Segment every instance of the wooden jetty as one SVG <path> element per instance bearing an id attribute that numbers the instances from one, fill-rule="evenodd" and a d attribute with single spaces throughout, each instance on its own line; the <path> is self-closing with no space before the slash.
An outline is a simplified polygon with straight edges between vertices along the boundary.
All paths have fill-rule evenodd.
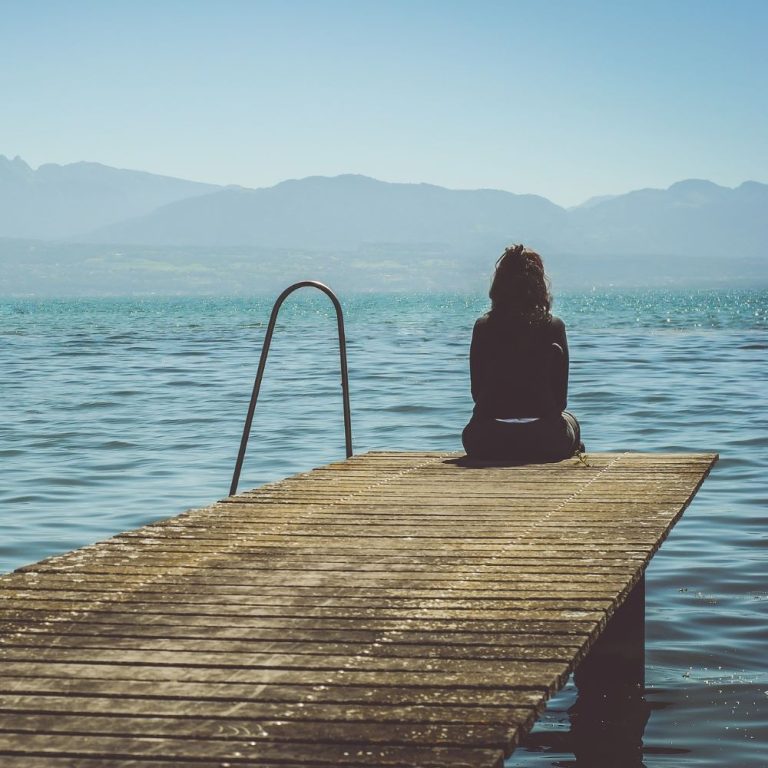
<path id="1" fill-rule="evenodd" d="M 586 467 L 574 459 L 550 465 L 469 467 L 450 453 L 368 453 L 283 480 L 0 577 L 0 766 L 30 768 L 293 766 L 498 768 L 605 628 L 718 458 L 710 454 L 592 454 Z"/>

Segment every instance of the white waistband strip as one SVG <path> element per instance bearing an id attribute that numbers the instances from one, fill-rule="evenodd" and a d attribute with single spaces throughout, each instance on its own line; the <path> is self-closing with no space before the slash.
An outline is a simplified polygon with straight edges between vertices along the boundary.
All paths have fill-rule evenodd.
<path id="1" fill-rule="evenodd" d="M 524 417 L 518 418 L 494 419 L 498 422 L 509 423 L 528 423 L 538 421 L 540 417 Z"/>

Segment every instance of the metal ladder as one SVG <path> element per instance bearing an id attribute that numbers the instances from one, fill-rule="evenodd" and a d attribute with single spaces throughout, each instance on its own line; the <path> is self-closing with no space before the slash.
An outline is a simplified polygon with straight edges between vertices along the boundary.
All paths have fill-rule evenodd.
<path id="1" fill-rule="evenodd" d="M 350 458 L 353 454 L 352 447 L 351 422 L 345 334 L 342 308 L 338 299 L 332 290 L 324 284 L 317 281 L 308 280 L 295 283 L 284 290 L 277 299 L 272 310 L 262 350 L 241 440 L 237 459 L 229 492 L 230 497 L 235 495 L 244 459 L 258 397 L 273 333 L 280 307 L 290 294 L 303 287 L 313 287 L 319 289 L 331 299 L 336 312 L 339 342 L 341 378 L 343 401 L 345 435 L 346 457 Z"/>

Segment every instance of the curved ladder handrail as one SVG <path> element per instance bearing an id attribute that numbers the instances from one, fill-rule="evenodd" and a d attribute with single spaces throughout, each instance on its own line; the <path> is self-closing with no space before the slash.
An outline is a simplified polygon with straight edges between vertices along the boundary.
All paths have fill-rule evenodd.
<path id="1" fill-rule="evenodd" d="M 230 496 L 235 495 L 245 455 L 258 396 L 274 329 L 280 307 L 286 298 L 297 289 L 304 287 L 313 287 L 322 291 L 331 299 L 336 312 L 339 341 L 341 377 L 343 400 L 346 454 L 347 459 L 352 456 L 352 442 L 348 376 L 347 369 L 346 342 L 341 304 L 332 290 L 324 284 L 317 281 L 308 280 L 295 283 L 284 290 L 277 299 L 272 310 L 263 346 L 242 436 L 237 460 L 230 488 Z"/>

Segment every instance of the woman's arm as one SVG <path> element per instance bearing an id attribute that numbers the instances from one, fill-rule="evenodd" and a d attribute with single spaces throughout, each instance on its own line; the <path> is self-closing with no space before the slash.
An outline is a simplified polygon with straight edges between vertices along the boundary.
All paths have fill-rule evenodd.
<path id="1" fill-rule="evenodd" d="M 569 371 L 569 352 L 565 327 L 564 323 L 558 318 L 553 318 L 553 342 L 559 345 L 562 350 L 562 357 L 560 363 L 555 368 L 553 386 L 553 391 L 556 407 L 561 411 L 566 410 L 567 404 L 568 383 Z"/>
<path id="2" fill-rule="evenodd" d="M 474 402 L 477 403 L 480 389 L 481 373 L 480 374 L 481 364 L 481 349 L 482 343 L 480 339 L 482 333 L 478 331 L 478 322 L 476 322 L 473 328 L 470 350 L 470 371 L 471 393 Z"/>

